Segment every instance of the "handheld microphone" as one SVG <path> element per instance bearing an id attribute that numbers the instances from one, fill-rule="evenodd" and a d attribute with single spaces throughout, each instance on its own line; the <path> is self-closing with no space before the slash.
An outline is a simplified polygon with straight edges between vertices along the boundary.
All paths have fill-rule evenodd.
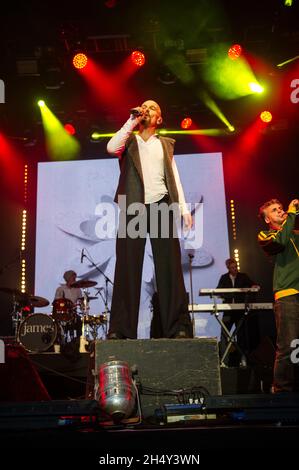
<path id="1" fill-rule="evenodd" d="M 81 252 L 81 264 L 83 261 L 83 259 L 85 255 L 84 252 L 84 247 Z"/>
<path id="2" fill-rule="evenodd" d="M 130 110 L 130 114 L 134 116 L 134 117 L 138 117 L 143 115 L 143 113 L 138 110 L 139 109 L 133 108 L 131 109 Z"/>

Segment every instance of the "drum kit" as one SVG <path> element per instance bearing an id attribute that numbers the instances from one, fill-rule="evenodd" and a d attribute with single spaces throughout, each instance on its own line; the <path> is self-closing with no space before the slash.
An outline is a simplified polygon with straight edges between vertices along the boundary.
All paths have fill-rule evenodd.
<path id="1" fill-rule="evenodd" d="M 90 297 L 87 288 L 96 286 L 97 282 L 89 280 L 77 281 L 71 286 L 81 288 L 83 292 L 83 297 L 79 298 L 77 304 L 66 298 L 59 298 L 54 300 L 52 304 L 52 314 L 38 313 L 33 312 L 35 308 L 41 308 L 46 307 L 51 303 L 45 298 L 29 294 L 13 288 L 0 287 L 0 291 L 11 295 L 13 307 L 12 312 L 12 319 L 15 341 L 20 344 L 29 352 L 38 353 L 48 351 L 56 344 L 61 345 L 83 337 L 87 346 L 90 341 L 97 339 L 99 327 L 103 330 L 104 337 L 107 337 L 108 327 L 108 311 L 100 315 L 91 315 L 89 302 L 99 297 Z"/>

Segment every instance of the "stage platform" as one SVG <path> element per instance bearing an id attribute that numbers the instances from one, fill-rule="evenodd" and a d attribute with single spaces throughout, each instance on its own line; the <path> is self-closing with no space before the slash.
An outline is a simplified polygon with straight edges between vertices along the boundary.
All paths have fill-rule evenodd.
<path id="1" fill-rule="evenodd" d="M 30 462 L 31 449 L 45 449 L 46 462 L 55 462 L 55 458 L 64 463 L 98 463 L 99 459 L 109 456 L 140 456 L 134 467 L 143 464 L 144 455 L 200 455 L 203 462 L 210 465 L 213 461 L 221 463 L 221 451 L 231 453 L 239 449 L 245 449 L 249 459 L 253 457 L 248 449 L 265 449 L 268 463 L 275 448 L 296 449 L 299 426 L 299 394 L 270 395 L 266 385 L 270 383 L 271 371 L 258 371 L 253 368 L 218 368 L 213 341 L 181 340 L 133 340 L 129 341 L 103 341 L 95 345 L 92 352 L 81 353 L 75 352 L 65 354 L 50 352 L 35 354 L 28 353 L 18 346 L 11 346 L 6 357 L 6 364 L 1 364 L 0 439 L 0 449 L 9 453 L 15 448 L 25 450 L 14 455 L 15 462 Z M 109 357 L 117 359 L 121 356 L 129 362 L 132 352 L 138 365 L 141 410 L 136 406 L 131 416 L 126 420 L 114 422 L 105 414 L 96 398 L 95 390 L 97 386 L 95 368 Z M 179 383 L 185 389 L 188 402 L 179 402 L 177 394 L 158 394 L 158 385 L 161 393 L 161 382 L 176 389 Z M 154 401 L 146 394 L 149 383 L 155 388 Z M 200 354 L 200 363 L 196 369 L 194 363 L 196 351 Z M 203 379 L 194 382 L 191 393 L 190 386 L 197 376 Z"/>
<path id="2" fill-rule="evenodd" d="M 285 462 L 285 451 L 288 460 L 296 457 L 299 426 L 299 396 L 276 397 L 266 395 L 262 396 L 247 395 L 239 396 L 210 397 L 202 417 L 183 422 L 165 424 L 165 418 L 152 423 L 105 424 L 100 407 L 94 400 L 75 400 L 26 403 L 0 403 L 0 441 L 1 455 L 11 459 L 17 464 L 30 465 L 30 468 L 40 468 L 41 460 L 51 466 L 72 465 L 87 465 L 91 467 L 108 460 L 114 465 L 119 457 L 133 459 L 132 469 L 148 463 L 157 466 L 157 458 L 160 464 L 169 464 L 162 459 L 168 458 L 173 463 L 180 461 L 186 464 L 189 458 L 189 464 L 210 466 L 233 460 L 258 468 L 263 464 L 276 464 Z M 115 468 L 129 468 L 129 463 L 122 460 Z"/>

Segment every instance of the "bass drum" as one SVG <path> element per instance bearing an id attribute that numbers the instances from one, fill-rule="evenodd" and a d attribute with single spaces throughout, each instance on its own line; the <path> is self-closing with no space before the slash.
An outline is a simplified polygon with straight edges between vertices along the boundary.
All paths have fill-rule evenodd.
<path id="1" fill-rule="evenodd" d="M 41 313 L 35 313 L 27 316 L 20 324 L 18 332 L 18 341 L 27 351 L 39 353 L 49 350 L 55 343 L 59 342 L 57 325 L 54 319 L 49 315 Z"/>

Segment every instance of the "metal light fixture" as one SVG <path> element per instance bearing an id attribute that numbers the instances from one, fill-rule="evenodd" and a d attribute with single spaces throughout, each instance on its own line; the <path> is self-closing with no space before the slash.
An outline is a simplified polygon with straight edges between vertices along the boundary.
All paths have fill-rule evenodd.
<path id="1" fill-rule="evenodd" d="M 100 366 L 99 373 L 99 381 L 97 395 L 98 400 L 101 407 L 106 413 L 112 417 L 113 421 L 120 421 L 123 419 L 130 417 L 134 409 L 136 398 L 136 392 L 133 383 L 130 370 L 127 362 L 115 360 L 105 363 Z"/>

